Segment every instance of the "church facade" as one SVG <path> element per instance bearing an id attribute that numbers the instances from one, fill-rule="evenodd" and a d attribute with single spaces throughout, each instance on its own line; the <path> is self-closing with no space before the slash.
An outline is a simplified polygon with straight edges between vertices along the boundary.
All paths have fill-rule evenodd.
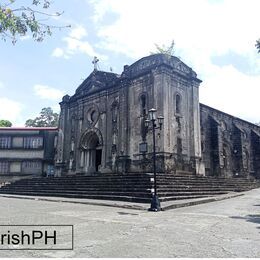
<path id="1" fill-rule="evenodd" d="M 192 173 L 200 175 L 214 175 L 226 177 L 239 176 L 260 176 L 260 127 L 199 103 L 199 86 L 201 81 L 193 70 L 176 57 L 162 54 L 155 54 L 139 60 L 130 66 L 125 66 L 121 75 L 109 72 L 94 70 L 78 88 L 73 96 L 64 96 L 60 104 L 61 110 L 60 116 L 56 162 L 57 172 L 61 174 L 92 174 L 98 172 L 102 173 L 151 172 L 152 168 L 153 143 L 152 132 L 145 122 L 148 118 L 148 112 L 152 107 L 157 110 L 156 114 L 164 118 L 161 130 L 156 130 L 155 146 L 156 152 L 157 172 L 174 173 L 179 171 Z"/>

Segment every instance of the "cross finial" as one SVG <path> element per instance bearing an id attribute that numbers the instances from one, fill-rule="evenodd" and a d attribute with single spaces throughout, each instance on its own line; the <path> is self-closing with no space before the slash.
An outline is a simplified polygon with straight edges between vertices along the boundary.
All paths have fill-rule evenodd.
<path id="1" fill-rule="evenodd" d="M 94 69 L 96 72 L 97 68 L 97 64 L 99 61 L 99 60 L 95 55 L 94 58 L 92 62 L 94 65 Z"/>

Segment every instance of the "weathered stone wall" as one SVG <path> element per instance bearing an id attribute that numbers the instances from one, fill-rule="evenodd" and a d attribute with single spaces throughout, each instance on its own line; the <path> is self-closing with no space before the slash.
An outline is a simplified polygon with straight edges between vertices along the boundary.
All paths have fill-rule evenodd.
<path id="1" fill-rule="evenodd" d="M 58 151 L 56 161 L 57 168 L 61 172 L 73 174 L 77 173 L 90 174 L 94 172 L 152 172 L 153 145 L 151 129 L 144 124 L 148 117 L 148 111 L 152 108 L 157 109 L 157 116 L 163 115 L 164 119 L 162 130 L 157 130 L 155 139 L 157 158 L 157 172 L 189 171 L 194 173 L 229 177 L 236 176 L 259 176 L 260 166 L 260 131 L 259 127 L 199 103 L 199 86 L 201 82 L 194 71 L 175 57 L 158 54 L 142 58 L 130 66 L 125 66 L 121 75 L 94 70 L 89 76 L 77 89 L 73 97 L 65 96 L 60 104 L 61 110 L 59 126 Z M 143 149 L 147 144 L 147 151 L 140 151 L 140 143 Z"/>
<path id="2" fill-rule="evenodd" d="M 57 160 L 57 167 L 68 173 L 74 173 L 78 172 L 89 173 L 97 171 L 106 172 L 123 172 L 127 171 L 136 172 L 152 172 L 151 162 L 153 149 L 152 132 L 144 124 L 150 108 L 157 108 L 157 116 L 161 115 L 165 118 L 163 127 L 161 131 L 156 131 L 157 170 L 163 172 L 172 172 L 176 170 L 191 170 L 198 173 L 203 174 L 203 167 L 197 168 L 197 160 L 201 160 L 200 141 L 198 87 L 201 81 L 196 77 L 196 73 L 177 58 L 164 55 L 153 55 L 144 58 L 129 66 L 125 66 L 121 75 L 94 70 L 90 75 L 78 88 L 72 97 L 65 96 L 60 104 L 61 106 L 59 140 Z M 147 153 L 141 153 L 139 149 L 139 143 L 147 143 Z"/>
<path id="3" fill-rule="evenodd" d="M 112 153 L 117 155 L 118 145 L 118 138 L 114 136 L 114 134 L 118 135 L 120 118 L 119 107 L 119 93 L 117 89 L 109 89 L 90 96 L 80 97 L 65 105 L 62 102 L 61 107 L 65 111 L 61 113 L 62 117 L 60 123 L 64 138 L 63 139 L 63 157 L 61 161 L 64 165 L 63 171 L 72 172 L 83 172 L 88 171 L 93 172 L 97 169 L 90 169 L 93 165 L 84 166 L 84 162 L 89 159 L 90 154 L 84 154 L 86 149 L 87 150 L 91 149 L 91 135 L 96 135 L 97 138 L 95 147 L 100 147 L 102 150 L 102 160 L 100 164 L 102 168 L 110 168 L 111 171 L 114 166 L 111 164 L 112 160 Z M 113 125 L 112 122 L 112 109 L 113 107 L 118 110 L 116 113 L 117 118 Z M 84 167 L 88 167 L 89 169 L 84 169 Z M 112 145 L 114 150 L 112 152 Z M 89 158 L 82 158 L 87 156 Z"/>
<path id="4" fill-rule="evenodd" d="M 207 106 L 200 104 L 201 119 L 202 157 L 205 164 L 206 175 L 229 177 L 236 177 L 240 176 L 251 177 L 260 177 L 259 167 L 260 153 L 259 147 L 260 137 L 260 127 L 248 122 Z"/>

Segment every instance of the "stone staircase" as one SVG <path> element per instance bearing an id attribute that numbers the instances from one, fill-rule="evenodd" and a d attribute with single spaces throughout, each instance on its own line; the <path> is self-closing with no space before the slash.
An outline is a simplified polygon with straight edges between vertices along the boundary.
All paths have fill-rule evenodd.
<path id="1" fill-rule="evenodd" d="M 124 175 L 114 174 L 108 174 L 92 176 L 73 176 L 46 178 L 41 178 L 23 179 L 4 186 L 0 188 L 0 194 L 8 194 L 19 195 L 63 197 L 74 198 L 96 199 L 122 201 L 138 202 L 143 203 L 150 203 L 151 199 L 151 189 L 153 186 L 153 174 L 129 174 Z M 242 178 L 227 179 L 223 178 L 201 177 L 190 175 L 184 173 L 175 175 L 169 174 L 157 174 L 157 187 L 158 195 L 162 202 L 166 201 L 182 199 L 191 199 L 215 196 L 232 192 L 239 192 L 249 190 L 260 186 L 259 182 Z"/>
<path id="2" fill-rule="evenodd" d="M 240 192 L 249 190 L 255 188 L 260 187 L 260 183 L 255 180 L 251 180 L 243 178 L 221 178 L 207 177 L 203 177 L 188 175 L 183 175 L 157 174 L 157 191 L 161 201 L 166 201 L 182 199 L 192 199 L 197 198 L 210 197 L 229 193 L 230 192 Z"/>
<path id="3" fill-rule="evenodd" d="M 146 203 L 150 202 L 151 192 L 151 184 L 149 175 L 143 174 L 132 174 L 124 175 L 112 174 L 108 175 L 86 176 L 68 176 L 64 177 L 42 178 L 23 179 L 12 183 L 1 188 L 0 189 L 0 194 L 12 194 L 21 195 L 62 197 L 75 198 L 96 199 L 101 199 L 123 201 L 130 201 Z"/>

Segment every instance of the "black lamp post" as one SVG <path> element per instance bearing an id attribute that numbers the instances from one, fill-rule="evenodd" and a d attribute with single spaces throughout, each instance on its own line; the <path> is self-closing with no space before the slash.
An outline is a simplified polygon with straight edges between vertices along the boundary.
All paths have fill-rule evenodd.
<path id="1" fill-rule="evenodd" d="M 165 118 L 162 116 L 158 116 L 156 119 L 156 114 L 157 110 L 154 108 L 153 108 L 148 111 L 149 113 L 149 119 L 145 120 L 145 125 L 147 128 L 148 129 L 150 123 L 152 124 L 153 142 L 153 164 L 154 184 L 154 191 L 152 197 L 151 206 L 149 209 L 149 211 L 159 211 L 161 210 L 160 203 L 157 193 L 157 187 L 156 168 L 156 155 L 155 136 L 155 130 L 158 129 L 162 130 L 163 119 Z M 157 121 L 159 125 L 159 126 L 156 125 Z"/>

